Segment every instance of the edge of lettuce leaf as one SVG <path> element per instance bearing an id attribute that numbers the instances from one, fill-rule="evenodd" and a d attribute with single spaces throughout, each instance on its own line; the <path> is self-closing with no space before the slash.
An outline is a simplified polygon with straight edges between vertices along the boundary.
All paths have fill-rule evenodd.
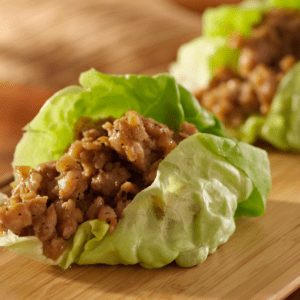
<path id="1" fill-rule="evenodd" d="M 176 78 L 176 80 L 186 88 L 191 91 L 197 90 L 199 87 L 203 87 L 207 85 L 211 79 L 215 71 L 222 66 L 226 66 L 236 71 L 238 65 L 238 61 L 240 54 L 240 50 L 231 48 L 226 45 L 226 38 L 219 36 L 217 37 L 199 37 L 181 46 L 178 51 L 176 62 L 172 63 L 169 70 L 170 74 Z"/>
<path id="2" fill-rule="evenodd" d="M 271 6 L 272 7 L 288 8 L 300 9 L 300 4 L 298 0 L 267 0 L 267 5 Z"/>
<path id="3" fill-rule="evenodd" d="M 208 37 L 212 37 L 221 36 L 226 37 L 235 32 L 239 33 L 244 36 L 248 36 L 251 34 L 252 26 L 256 24 L 261 20 L 263 12 L 272 8 L 285 8 L 300 9 L 300 4 L 298 0 L 268 0 L 264 1 L 254 0 L 247 0 L 235 5 L 223 5 L 213 8 L 209 8 L 204 11 L 202 20 L 203 36 Z"/>
<path id="4" fill-rule="evenodd" d="M 0 247 L 4 247 L 13 252 L 19 254 L 37 261 L 51 265 L 58 265 L 63 259 L 66 252 L 64 253 L 55 261 L 46 257 L 43 253 L 43 243 L 35 236 L 24 237 L 20 237 L 16 235 L 10 230 L 6 233 L 4 232 L 2 238 L 0 235 Z"/>
<path id="5" fill-rule="evenodd" d="M 230 163 L 238 169 L 241 169 L 251 180 L 255 188 L 247 201 L 240 203 L 237 209 L 235 216 L 243 215 L 250 216 L 259 216 L 263 214 L 265 210 L 267 199 L 271 189 L 270 164 L 267 153 L 266 151 L 243 142 L 236 143 L 233 139 L 225 139 L 214 144 L 203 141 L 210 150 L 221 155 Z M 257 166 L 261 166 L 258 170 Z"/>
<path id="6" fill-rule="evenodd" d="M 203 36 L 208 37 L 212 37 L 221 36 L 226 37 L 235 32 L 239 33 L 244 36 L 248 36 L 251 34 L 252 26 L 260 21 L 262 17 L 263 11 L 269 8 L 270 5 L 263 1 L 245 1 L 240 4 L 236 5 L 222 5 L 218 7 L 214 8 L 209 8 L 204 11 L 202 21 L 203 32 Z"/>

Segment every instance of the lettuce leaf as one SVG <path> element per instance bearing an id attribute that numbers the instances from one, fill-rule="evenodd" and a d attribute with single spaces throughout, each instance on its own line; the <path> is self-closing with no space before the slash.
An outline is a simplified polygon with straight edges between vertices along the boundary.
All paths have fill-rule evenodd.
<path id="1" fill-rule="evenodd" d="M 237 5 L 226 5 L 220 6 L 216 8 L 207 8 L 203 14 L 202 24 L 203 28 L 203 36 L 208 37 L 214 37 L 221 36 L 226 37 L 235 32 L 237 32 L 244 36 L 250 36 L 253 25 L 259 23 L 262 17 L 263 12 L 266 8 L 266 4 L 262 1 L 252 1 Z"/>
<path id="2" fill-rule="evenodd" d="M 289 8 L 300 9 L 300 2 L 297 0 L 269 0 L 268 3 L 271 7 L 273 6 L 283 8 Z"/>
<path id="3" fill-rule="evenodd" d="M 209 8 L 204 11 L 202 20 L 203 36 L 208 37 L 214 37 L 221 36 L 226 37 L 235 32 L 239 33 L 244 36 L 250 36 L 253 26 L 261 21 L 264 11 L 274 7 L 281 8 L 285 8 L 300 9 L 300 4 L 298 0 L 269 0 L 263 1 L 247 0 L 249 1 L 244 1 L 237 5 L 224 5 L 214 8 Z"/>
<path id="4" fill-rule="evenodd" d="M 225 134 L 221 124 L 218 119 L 199 105 L 196 99 L 181 86 L 177 84 L 173 77 L 166 75 L 159 75 L 155 77 L 130 75 L 121 76 L 114 76 L 102 74 L 92 69 L 81 74 L 79 81 L 82 86 L 74 86 L 63 89 L 52 96 L 45 104 L 37 116 L 24 128 L 26 132 L 16 148 L 14 156 L 13 166 L 20 165 L 28 165 L 35 168 L 39 163 L 59 159 L 63 154 L 66 148 L 73 142 L 74 136 L 73 129 L 77 119 L 82 116 L 97 119 L 112 116 L 119 118 L 129 109 L 135 110 L 146 117 L 151 117 L 159 122 L 166 124 L 175 131 L 179 128 L 180 122 L 185 121 L 194 123 L 199 131 L 224 136 Z"/>
<path id="5" fill-rule="evenodd" d="M 300 4 L 298 0 L 246 0 L 237 5 L 223 5 L 213 8 L 209 8 L 204 11 L 202 20 L 203 36 L 208 37 L 212 37 L 221 36 L 226 37 L 235 32 L 237 32 L 244 36 L 249 36 L 251 33 L 253 25 L 254 25 L 260 22 L 265 11 L 275 7 L 280 8 L 285 8 L 300 9 Z"/>
<path id="6" fill-rule="evenodd" d="M 195 39 L 188 43 L 181 46 L 178 51 L 177 57 L 177 61 L 170 66 L 169 72 L 173 76 L 186 88 L 191 91 L 193 91 L 200 87 L 203 87 L 207 85 L 213 76 L 215 70 L 222 66 L 226 66 L 236 71 L 238 64 L 238 59 L 240 55 L 240 51 L 226 46 L 226 38 L 219 36 L 210 38 L 202 37 Z"/>
<path id="7" fill-rule="evenodd" d="M 183 120 L 195 124 L 200 132 L 182 141 L 162 162 L 159 166 L 156 178 L 152 185 L 140 192 L 127 207 L 124 212 L 125 217 L 119 222 L 114 233 L 109 235 L 108 223 L 97 220 L 88 221 L 81 224 L 72 238 L 68 241 L 67 250 L 57 261 L 51 261 L 43 255 L 41 242 L 35 237 L 19 237 L 10 232 L 0 238 L 0 245 L 19 253 L 48 264 L 58 264 L 63 268 L 68 268 L 72 263 L 83 264 L 139 264 L 147 268 L 156 268 L 161 267 L 175 260 L 179 266 L 189 267 L 200 263 L 221 244 L 225 243 L 235 230 L 235 217 L 240 215 L 258 216 L 264 213 L 271 185 L 269 159 L 265 151 L 225 137 L 221 124 L 215 117 L 200 106 L 194 96 L 175 81 L 173 77 L 164 74 L 153 77 L 130 75 L 121 76 L 105 75 L 91 69 L 80 76 L 81 87 L 69 87 L 57 93 L 47 101 L 37 116 L 25 127 L 27 131 L 17 147 L 13 164 L 26 164 L 34 167 L 43 161 L 57 159 L 74 139 L 73 132 L 74 125 L 78 117 L 104 118 L 109 116 L 120 117 L 129 109 L 133 109 L 146 116 L 168 125 L 176 131 Z"/>
<path id="8" fill-rule="evenodd" d="M 37 237 L 33 236 L 25 237 L 20 237 L 12 232 L 13 231 L 8 230 L 8 232 L 3 234 L 3 237 L 0 237 L 0 247 L 5 247 L 9 250 L 15 253 L 22 255 L 40 262 L 45 263 L 51 265 L 58 265 L 64 257 L 65 253 L 61 256 L 58 260 L 54 261 L 46 257 L 43 253 L 43 245 L 41 241 Z"/>
<path id="9" fill-rule="evenodd" d="M 271 106 L 270 111 L 267 116 L 264 124 L 261 130 L 261 136 L 266 140 L 280 149 L 285 150 L 293 150 L 300 151 L 300 89 L 299 85 L 300 75 L 300 61 L 283 79 L 280 84 Z"/>

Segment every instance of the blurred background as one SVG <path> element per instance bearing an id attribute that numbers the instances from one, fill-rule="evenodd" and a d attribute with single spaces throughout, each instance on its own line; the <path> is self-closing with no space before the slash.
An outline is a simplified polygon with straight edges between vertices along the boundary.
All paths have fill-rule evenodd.
<path id="1" fill-rule="evenodd" d="M 62 88 L 70 84 L 76 84 L 79 73 L 92 67 L 106 73 L 145 73 L 149 74 L 166 71 L 169 63 L 175 59 L 177 49 L 180 44 L 189 40 L 200 34 L 201 24 L 201 19 L 200 15 L 169 0 L 92 0 L 88 1 L 68 0 L 30 0 L 26 1 L 10 0 L 1 6 L 0 17 L 1 21 L 0 30 L 0 82 L 6 81 L 25 84 L 32 84 L 54 89 Z"/>

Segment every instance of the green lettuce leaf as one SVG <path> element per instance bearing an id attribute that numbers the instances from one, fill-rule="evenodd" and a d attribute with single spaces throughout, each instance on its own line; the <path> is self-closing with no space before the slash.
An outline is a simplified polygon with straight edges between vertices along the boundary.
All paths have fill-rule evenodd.
<path id="1" fill-rule="evenodd" d="M 261 132 L 266 120 L 266 116 L 257 115 L 253 115 L 246 119 L 244 123 L 240 128 L 236 130 L 236 132 L 229 136 L 235 136 L 240 140 L 247 143 L 252 144 L 259 138 L 263 137 L 262 136 Z"/>
<path id="2" fill-rule="evenodd" d="M 300 90 L 298 84 L 300 77 L 300 61 L 286 74 L 280 83 L 271 105 L 270 111 L 267 116 L 253 116 L 249 117 L 237 132 L 231 134 L 241 140 L 248 143 L 253 143 L 259 138 L 268 142 L 278 149 L 285 151 L 300 151 Z"/>
<path id="3" fill-rule="evenodd" d="M 268 3 L 271 7 L 275 6 L 276 7 L 285 8 L 289 8 L 300 9 L 300 2 L 297 0 L 269 0 Z"/>
<path id="4" fill-rule="evenodd" d="M 249 36 L 251 32 L 253 25 L 257 24 L 261 20 L 263 11 L 266 9 L 265 3 L 261 1 L 251 1 L 251 6 L 249 1 L 241 5 L 226 5 L 220 6 L 216 8 L 209 8 L 204 11 L 202 20 L 203 28 L 203 36 L 208 37 L 214 37 L 221 36 L 226 37 L 235 32 L 239 33 L 244 36 Z"/>
<path id="5" fill-rule="evenodd" d="M 261 21 L 263 13 L 267 10 L 274 7 L 285 8 L 300 9 L 300 2 L 297 0 L 271 0 L 263 1 L 247 0 L 249 1 L 244 1 L 237 5 L 224 5 L 214 8 L 209 8 L 204 11 L 202 20 L 203 36 L 208 37 L 214 37 L 221 36 L 226 37 L 235 32 L 239 33 L 244 36 L 250 36 L 253 26 Z"/>
<path id="6" fill-rule="evenodd" d="M 203 36 L 208 37 L 214 37 L 221 36 L 226 37 L 235 32 L 239 33 L 244 36 L 250 36 L 253 26 L 261 21 L 263 13 L 267 10 L 274 7 L 285 8 L 300 9 L 300 2 L 297 0 L 269 0 L 263 1 L 247 0 L 249 1 L 244 1 L 237 5 L 222 5 L 215 8 L 209 8 L 204 11 L 202 20 Z"/>
<path id="7" fill-rule="evenodd" d="M 300 151 L 300 89 L 299 85 L 300 75 L 300 61 L 292 69 L 283 79 L 280 84 L 271 105 L 270 111 L 267 116 L 264 124 L 261 130 L 261 136 L 273 145 L 282 150 L 293 150 Z"/>
<path id="8" fill-rule="evenodd" d="M 203 36 L 208 37 L 214 37 L 221 36 L 226 37 L 235 32 L 239 33 L 244 36 L 249 36 L 251 33 L 253 25 L 254 25 L 260 22 L 265 11 L 275 7 L 280 8 L 285 8 L 300 9 L 300 2 L 297 0 L 267 0 L 263 1 L 257 0 L 246 0 L 237 5 L 223 5 L 213 8 L 209 8 L 204 11 L 202 20 Z"/>
<path id="9" fill-rule="evenodd" d="M 200 87 L 203 87 L 207 85 L 213 76 L 215 70 L 223 65 L 236 71 L 238 64 L 238 59 L 240 55 L 240 51 L 226 46 L 226 38 L 219 36 L 210 38 L 200 37 L 191 41 L 181 46 L 178 51 L 177 57 L 177 61 L 170 66 L 169 72 L 173 76 L 186 88 L 191 91 L 193 91 Z"/>
<path id="10" fill-rule="evenodd" d="M 129 109 L 133 109 L 146 116 L 166 124 L 176 131 L 183 120 L 195 124 L 200 132 L 182 141 L 162 162 L 159 166 L 156 178 L 152 185 L 140 192 L 127 207 L 124 212 L 125 217 L 119 222 L 114 233 L 109 235 L 107 223 L 97 220 L 84 222 L 69 241 L 65 253 L 55 262 L 48 259 L 43 255 L 41 242 L 35 237 L 19 237 L 10 232 L 0 239 L 0 244 L 16 252 L 49 264 L 57 264 L 66 269 L 73 263 L 82 264 L 139 264 L 147 268 L 156 268 L 161 267 L 175 260 L 178 265 L 185 267 L 196 265 L 204 261 L 209 253 L 213 253 L 219 245 L 225 243 L 235 230 L 235 217 L 240 215 L 258 216 L 264 213 L 271 184 L 269 160 L 266 152 L 252 146 L 224 137 L 224 132 L 220 123 L 213 115 L 201 107 L 191 93 L 181 86 L 170 75 L 159 75 L 154 77 L 130 75 L 121 76 L 105 75 L 91 69 L 80 76 L 81 87 L 69 87 L 57 93 L 49 99 L 36 117 L 25 127 L 27 131 L 17 147 L 13 164 L 29 165 L 33 167 L 42 162 L 59 158 L 74 138 L 73 131 L 77 118 L 83 116 L 95 118 L 120 117 Z"/>

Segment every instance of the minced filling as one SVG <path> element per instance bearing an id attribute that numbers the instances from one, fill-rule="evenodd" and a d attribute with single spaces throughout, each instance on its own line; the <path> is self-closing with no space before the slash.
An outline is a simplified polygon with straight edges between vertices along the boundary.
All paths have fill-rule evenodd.
<path id="1" fill-rule="evenodd" d="M 42 163 L 35 169 L 25 166 L 18 166 L 14 168 L 18 176 L 18 182 L 12 190 L 12 196 L 6 200 L 0 208 L 0 234 L 9 230 L 20 236 L 37 236 L 43 243 L 44 254 L 51 259 L 57 259 L 65 249 L 65 243 L 76 231 L 80 223 L 89 220 L 97 219 L 105 221 L 109 224 L 109 233 L 113 232 L 119 219 L 124 217 L 124 210 L 138 192 L 149 186 L 155 179 L 158 166 L 162 159 L 176 147 L 179 142 L 189 136 L 198 132 L 195 126 L 186 122 L 182 123 L 179 131 L 175 134 L 165 125 L 157 122 L 150 118 L 146 118 L 134 111 L 128 110 L 125 115 L 119 119 L 110 118 L 103 120 L 96 121 L 86 118 L 79 119 L 75 127 L 75 140 L 59 160 Z"/>
<path id="2" fill-rule="evenodd" d="M 256 114 L 265 115 L 269 112 L 272 100 L 276 92 L 278 85 L 283 77 L 300 58 L 300 15 L 299 11 L 274 9 L 264 14 L 261 22 L 253 28 L 251 36 L 246 38 L 238 34 L 232 34 L 228 40 L 228 45 L 233 48 L 237 48 L 241 50 L 241 54 L 238 65 L 238 71 L 234 72 L 229 69 L 224 67 L 217 70 L 208 86 L 195 92 L 195 95 L 201 105 L 214 113 L 226 126 L 238 127 L 251 115 Z"/>

